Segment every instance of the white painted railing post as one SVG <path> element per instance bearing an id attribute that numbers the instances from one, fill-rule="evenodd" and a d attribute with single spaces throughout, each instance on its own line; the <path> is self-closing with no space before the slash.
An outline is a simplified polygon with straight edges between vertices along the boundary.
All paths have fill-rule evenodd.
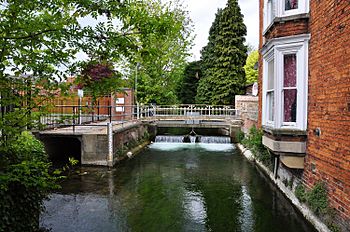
<path id="1" fill-rule="evenodd" d="M 137 120 L 141 119 L 140 118 L 140 110 L 139 103 L 137 103 Z"/>
<path id="2" fill-rule="evenodd" d="M 107 130 L 108 146 L 108 152 L 107 163 L 108 167 L 113 167 L 113 127 L 112 123 L 107 123 Z"/>

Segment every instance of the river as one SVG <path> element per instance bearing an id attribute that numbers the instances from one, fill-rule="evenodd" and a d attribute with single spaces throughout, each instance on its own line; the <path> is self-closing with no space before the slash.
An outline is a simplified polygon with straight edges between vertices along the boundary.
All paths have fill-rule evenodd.
<path id="1" fill-rule="evenodd" d="M 52 194 L 49 201 L 45 202 L 46 212 L 42 214 L 40 223 L 47 228 L 51 228 L 53 232 L 66 232 L 73 231 L 78 232 L 143 231 L 147 232 L 196 231 L 211 231 L 226 232 L 230 231 L 305 232 L 315 231 L 313 227 L 296 211 L 290 203 L 262 173 L 252 164 L 247 161 L 232 144 L 176 143 L 165 143 L 161 142 L 151 144 L 135 157 L 118 165 L 114 169 L 82 167 L 79 175 L 74 175 L 62 183 L 62 189 Z"/>

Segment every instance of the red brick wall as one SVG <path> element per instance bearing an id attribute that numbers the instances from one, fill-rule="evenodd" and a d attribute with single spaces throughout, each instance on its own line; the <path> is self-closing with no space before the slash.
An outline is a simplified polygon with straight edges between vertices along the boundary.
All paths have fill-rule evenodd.
<path id="1" fill-rule="evenodd" d="M 266 32 L 265 37 L 267 40 L 273 38 L 283 37 L 301 34 L 305 34 L 309 33 L 308 23 L 308 19 L 302 18 L 304 19 L 290 20 L 292 21 L 280 22 L 276 23 Z"/>
<path id="2" fill-rule="evenodd" d="M 308 111 L 308 141 L 306 163 L 304 174 L 304 182 L 309 188 L 313 186 L 316 181 L 321 180 L 327 183 L 331 205 L 335 208 L 343 220 L 343 224 L 350 232 L 350 104 L 350 0 L 332 0 L 314 1 L 310 0 L 310 28 L 311 36 L 309 52 L 309 88 Z M 313 131 L 316 127 L 321 129 L 321 134 L 318 138 Z"/>

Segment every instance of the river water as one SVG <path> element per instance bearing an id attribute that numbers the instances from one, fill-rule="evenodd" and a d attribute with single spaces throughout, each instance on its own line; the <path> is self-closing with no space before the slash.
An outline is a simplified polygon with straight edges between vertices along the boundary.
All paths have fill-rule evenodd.
<path id="1" fill-rule="evenodd" d="M 232 144 L 174 143 L 153 143 L 137 156 L 120 164 L 111 171 L 104 168 L 81 168 L 82 175 L 74 175 L 62 183 L 62 189 L 50 196 L 51 200 L 46 202 L 46 211 L 41 217 L 41 225 L 52 229 L 53 232 L 64 231 L 88 232 L 131 231 L 159 232 L 182 231 L 244 231 L 289 232 L 316 231 L 296 211 L 283 195 L 250 163 L 239 153 Z"/>

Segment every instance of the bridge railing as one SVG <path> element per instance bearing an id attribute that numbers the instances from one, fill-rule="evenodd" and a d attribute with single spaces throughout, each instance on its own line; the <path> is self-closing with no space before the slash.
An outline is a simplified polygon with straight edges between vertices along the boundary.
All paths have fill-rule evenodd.
<path id="1" fill-rule="evenodd" d="M 38 124 L 40 124 L 42 129 L 48 129 L 60 127 L 75 126 L 83 126 L 92 123 L 101 121 L 105 121 L 121 123 L 137 119 L 137 115 L 136 106 L 132 105 L 115 106 L 105 105 L 93 105 L 95 106 L 87 105 L 55 105 L 49 107 L 46 112 L 41 114 Z"/>
<path id="2" fill-rule="evenodd" d="M 194 118 L 198 117 L 217 118 L 235 118 L 239 117 L 239 111 L 232 106 L 222 105 L 217 105 L 213 106 L 209 105 L 162 105 L 158 106 L 141 106 L 139 109 L 139 118 L 162 117 L 187 117 Z"/>
<path id="3" fill-rule="evenodd" d="M 117 123 L 123 123 L 140 119 L 169 119 L 181 120 L 192 119 L 202 120 L 219 119 L 235 119 L 239 117 L 239 111 L 232 106 L 193 105 L 142 105 L 120 105 L 112 106 L 98 105 L 94 106 L 88 105 L 55 105 L 49 108 L 48 112 L 41 115 L 38 124 L 42 125 L 42 129 L 48 129 L 60 127 L 74 126 L 81 126 L 88 125 L 91 123 L 101 121 L 106 121 Z"/>

